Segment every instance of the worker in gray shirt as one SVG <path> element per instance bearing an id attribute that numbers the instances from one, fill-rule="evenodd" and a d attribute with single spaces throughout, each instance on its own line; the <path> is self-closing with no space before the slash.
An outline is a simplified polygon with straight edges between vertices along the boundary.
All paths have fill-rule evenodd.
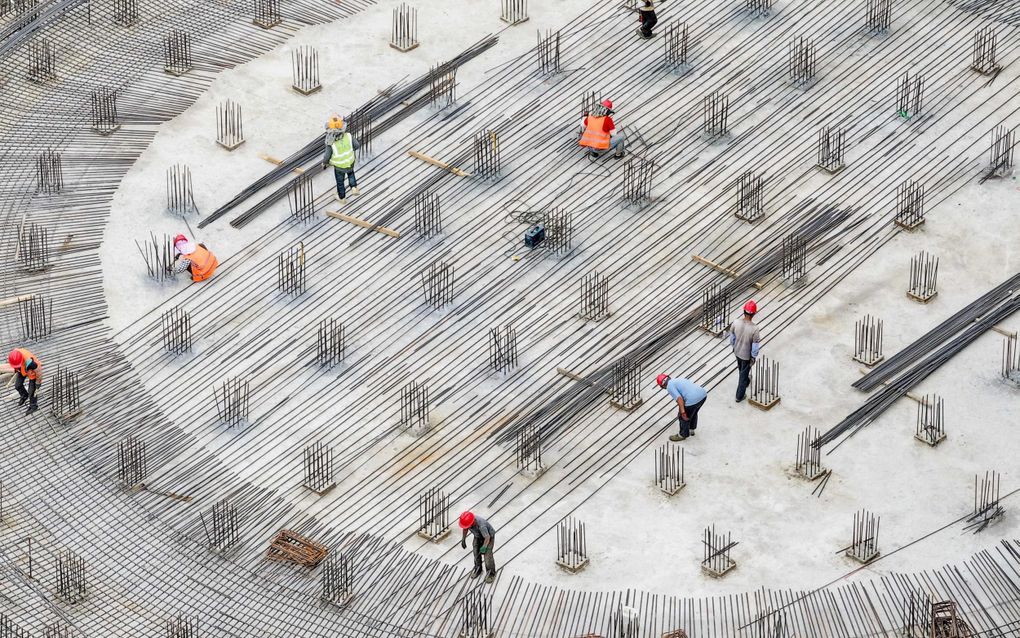
<path id="1" fill-rule="evenodd" d="M 726 328 L 724 335 L 728 337 L 737 361 L 738 377 L 738 383 L 736 393 L 736 402 L 744 401 L 746 390 L 750 382 L 750 374 L 751 368 L 760 351 L 760 332 L 758 326 L 753 322 L 753 318 L 757 311 L 755 300 L 750 300 L 744 305 L 742 318 L 733 322 Z"/>
<path id="2" fill-rule="evenodd" d="M 459 524 L 462 530 L 462 536 L 461 545 L 462 549 L 466 549 L 466 538 L 469 531 L 474 535 L 473 547 L 474 563 L 474 569 L 470 577 L 475 578 L 481 575 L 483 555 L 485 560 L 486 574 L 485 583 L 492 583 L 496 576 L 496 569 L 493 554 L 493 549 L 495 537 L 495 530 L 491 524 L 483 518 L 469 511 L 464 511 L 459 518 Z"/>

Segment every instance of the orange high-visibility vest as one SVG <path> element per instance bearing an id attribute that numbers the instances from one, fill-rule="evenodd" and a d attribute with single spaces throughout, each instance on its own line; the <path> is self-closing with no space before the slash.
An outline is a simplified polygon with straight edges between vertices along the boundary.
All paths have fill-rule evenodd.
<path id="1" fill-rule="evenodd" d="M 212 276 L 218 264 L 216 257 L 202 245 L 197 245 L 194 253 L 184 255 L 191 263 L 192 280 L 196 282 L 205 280 Z"/>
<path id="2" fill-rule="evenodd" d="M 606 116 L 599 117 L 589 117 L 587 125 L 580 141 L 580 146 L 599 150 L 606 150 L 610 148 L 610 133 L 603 131 Z"/>
<path id="3" fill-rule="evenodd" d="M 23 355 L 23 360 L 17 371 L 28 379 L 33 380 L 41 381 L 42 363 L 35 355 L 25 348 L 15 348 Z M 30 359 L 36 362 L 36 368 L 32 370 L 26 369 L 26 365 Z"/>

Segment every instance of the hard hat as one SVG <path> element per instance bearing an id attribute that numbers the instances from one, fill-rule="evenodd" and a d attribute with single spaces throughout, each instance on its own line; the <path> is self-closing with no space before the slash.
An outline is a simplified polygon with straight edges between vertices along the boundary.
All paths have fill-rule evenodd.
<path id="1" fill-rule="evenodd" d="M 750 300 L 744 305 L 743 310 L 745 314 L 754 315 L 757 311 L 757 306 L 754 300 Z"/>
<path id="2" fill-rule="evenodd" d="M 20 350 L 14 349 L 9 353 L 8 362 L 11 367 L 16 368 L 22 365 L 24 361 L 24 356 Z"/>
<path id="3" fill-rule="evenodd" d="M 187 238 L 186 236 L 182 234 L 177 234 L 179 235 L 176 235 L 173 241 L 174 245 L 181 242 L 187 242 Z"/>
<path id="4" fill-rule="evenodd" d="M 459 520 L 459 524 L 460 528 L 465 530 L 469 528 L 474 524 L 475 520 L 475 515 L 469 511 L 465 511 L 460 515 Z"/>
<path id="5" fill-rule="evenodd" d="M 345 126 L 344 120 L 338 116 L 332 116 L 329 121 L 327 125 L 328 129 L 343 129 Z"/>
<path id="6" fill-rule="evenodd" d="M 670 378 L 668 374 L 659 374 L 656 378 L 656 385 L 662 387 L 665 381 L 666 381 Z"/>
<path id="7" fill-rule="evenodd" d="M 601 101 L 601 105 L 607 109 L 612 109 L 613 107 L 613 102 L 608 99 Z"/>

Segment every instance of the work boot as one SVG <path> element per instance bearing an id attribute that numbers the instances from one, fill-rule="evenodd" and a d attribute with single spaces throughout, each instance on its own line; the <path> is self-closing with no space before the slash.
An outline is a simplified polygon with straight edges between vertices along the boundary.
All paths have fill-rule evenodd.
<path id="1" fill-rule="evenodd" d="M 27 394 L 20 396 L 19 407 L 24 405 L 28 400 L 29 396 Z"/>
<path id="2" fill-rule="evenodd" d="M 25 417 L 31 414 L 35 411 L 38 410 L 38 405 L 34 403 L 31 403 L 25 413 Z"/>
<path id="3" fill-rule="evenodd" d="M 351 187 L 350 191 L 350 195 L 352 196 L 356 196 L 360 195 L 360 191 L 358 187 Z"/>
<path id="4" fill-rule="evenodd" d="M 347 200 L 345 199 L 347 198 L 341 198 L 338 194 L 335 198 L 336 200 L 341 206 L 345 204 Z"/>
<path id="5" fill-rule="evenodd" d="M 688 437 L 681 435 L 671 435 L 669 438 L 670 441 L 675 442 L 679 442 L 683 441 Z"/>
<path id="6" fill-rule="evenodd" d="M 496 577 L 496 573 L 488 573 L 484 581 L 486 584 L 490 584 L 494 581 Z"/>
<path id="7" fill-rule="evenodd" d="M 469 578 L 473 579 L 478 577 L 481 573 L 481 569 L 474 569 L 469 576 Z"/>

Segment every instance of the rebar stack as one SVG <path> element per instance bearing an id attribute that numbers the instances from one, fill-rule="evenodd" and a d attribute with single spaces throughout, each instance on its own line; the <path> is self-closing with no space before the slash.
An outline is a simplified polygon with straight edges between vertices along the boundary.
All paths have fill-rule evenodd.
<path id="1" fill-rule="evenodd" d="M 720 92 L 716 91 L 704 98 L 702 106 L 703 122 L 702 130 L 703 136 L 706 140 L 714 140 L 722 138 L 728 134 L 728 117 L 729 101 L 727 96 L 723 96 Z"/>
<path id="2" fill-rule="evenodd" d="M 513 369 L 518 364 L 517 338 L 515 329 L 508 323 L 502 330 L 498 327 L 490 328 L 489 333 L 489 365 L 495 372 L 506 373 Z"/>
<path id="3" fill-rule="evenodd" d="M 421 276 L 426 303 L 434 308 L 439 309 L 452 302 L 455 270 L 453 265 L 445 262 L 440 261 L 434 263 L 421 272 Z"/>
<path id="4" fill-rule="evenodd" d="M 417 30 L 417 9 L 403 3 L 393 9 L 390 46 L 404 52 L 412 50 L 419 45 Z"/>
<path id="5" fill-rule="evenodd" d="M 296 177 L 288 183 L 288 201 L 292 218 L 300 222 L 308 222 L 313 220 L 315 215 L 315 197 L 311 173 L 306 172 Z"/>
<path id="6" fill-rule="evenodd" d="M 623 197 L 629 204 L 640 204 L 650 199 L 655 165 L 653 161 L 631 153 L 624 164 Z"/>
<path id="7" fill-rule="evenodd" d="M 117 108 L 117 91 L 109 87 L 104 86 L 92 91 L 90 97 L 91 129 L 101 135 L 109 135 L 118 130 L 120 125 Z"/>
<path id="8" fill-rule="evenodd" d="M 641 363 L 625 356 L 615 361 L 612 367 L 612 382 L 610 388 L 610 404 L 615 408 L 631 411 L 642 405 L 643 401 L 641 397 Z"/>
<path id="9" fill-rule="evenodd" d="M 53 382 L 52 389 L 50 393 L 50 410 L 52 415 L 60 420 L 69 420 L 81 414 L 81 404 L 79 374 L 58 366 Z"/>
<path id="10" fill-rule="evenodd" d="M 755 360 L 751 380 L 751 385 L 748 400 L 751 405 L 763 410 L 769 410 L 780 402 L 779 383 L 779 363 L 764 357 L 759 357 Z"/>
<path id="11" fill-rule="evenodd" d="M 975 32 L 974 36 L 971 68 L 981 74 L 990 75 L 999 71 L 1000 67 L 997 61 L 997 34 L 992 26 L 987 26 Z"/>
<path id="12" fill-rule="evenodd" d="M 789 76 L 794 85 L 804 89 L 814 82 L 816 74 L 816 54 L 814 42 L 798 35 L 790 44 L 789 51 Z"/>
<path id="13" fill-rule="evenodd" d="M 42 295 L 34 295 L 28 299 L 23 299 L 18 302 L 18 308 L 23 340 L 34 341 L 48 336 L 53 332 L 52 311 L 52 300 Z"/>
<path id="14" fill-rule="evenodd" d="M 859 512 L 855 512 L 853 524 L 851 545 L 845 549 L 845 555 L 863 564 L 867 564 L 879 556 L 878 543 L 878 536 L 880 524 L 880 518 L 864 509 Z"/>
<path id="15" fill-rule="evenodd" d="M 57 596 L 65 602 L 75 604 L 84 600 L 87 594 L 86 571 L 86 561 L 70 550 L 63 550 L 58 555 L 56 569 Z"/>
<path id="16" fill-rule="evenodd" d="M 517 434 L 515 448 L 516 468 L 521 474 L 536 476 L 544 470 L 544 465 L 542 459 L 542 442 L 541 431 L 533 424 L 528 424 L 521 428 Z"/>
<path id="17" fill-rule="evenodd" d="M 528 5 L 527 0 L 501 0 L 501 20 L 511 25 L 523 23 L 529 19 L 528 12 Z"/>
<path id="18" fill-rule="evenodd" d="M 157 282 L 164 282 L 173 279 L 172 268 L 176 257 L 172 237 L 166 233 L 161 238 L 157 238 L 155 234 L 150 232 L 150 240 L 145 240 L 140 244 L 136 241 L 136 245 L 145 262 L 148 277 Z"/>
<path id="19" fill-rule="evenodd" d="M 854 354 L 853 359 L 869 367 L 879 363 L 883 358 L 882 350 L 883 340 L 883 320 L 868 315 L 855 323 L 854 342 Z"/>
<path id="20" fill-rule="evenodd" d="M 139 17 L 138 0 L 113 0 L 113 21 L 118 25 L 124 27 L 128 27 L 133 25 L 138 22 Z"/>
<path id="21" fill-rule="evenodd" d="M 239 104 L 229 99 L 224 102 L 218 104 L 216 119 L 217 144 L 229 151 L 234 150 L 245 142 L 243 130 L 242 110 Z"/>
<path id="22" fill-rule="evenodd" d="M 609 277 L 594 271 L 584 276 L 581 283 L 581 303 L 580 316 L 584 319 L 591 321 L 601 321 L 609 316 Z"/>
<path id="23" fill-rule="evenodd" d="M 304 487 L 322 496 L 336 486 L 334 479 L 333 449 L 326 443 L 319 441 L 305 448 L 303 453 L 304 471 Z"/>
<path id="24" fill-rule="evenodd" d="M 971 530 L 975 533 L 982 531 L 995 522 L 1001 519 L 1006 512 L 1000 503 L 1000 485 L 1001 475 L 996 471 L 986 471 L 984 478 L 976 474 L 974 485 L 974 507 L 972 515 L 967 518 L 965 529 Z"/>
<path id="25" fill-rule="evenodd" d="M 1013 332 L 1004 339 L 1003 348 L 1001 375 L 1004 379 L 1020 387 L 1020 349 L 1018 345 L 1017 333 Z"/>
<path id="26" fill-rule="evenodd" d="M 191 350 L 192 344 L 190 313 L 180 307 L 173 307 L 164 312 L 161 317 L 161 329 L 163 349 L 167 352 L 176 355 L 180 355 Z"/>
<path id="27" fill-rule="evenodd" d="M 190 33 L 173 28 L 163 39 L 163 57 L 164 71 L 172 75 L 179 76 L 184 75 L 194 67 Z"/>
<path id="28" fill-rule="evenodd" d="M 1004 177 L 1009 175 L 1013 172 L 1015 140 L 1015 129 L 1009 129 L 1004 126 L 1000 126 L 993 131 L 991 143 L 989 149 L 989 171 L 986 177 Z"/>
<path id="29" fill-rule="evenodd" d="M 665 56 L 665 62 L 667 67 L 677 74 L 689 69 L 689 30 L 688 23 L 679 23 L 673 22 L 666 25 L 664 32 Z"/>
<path id="30" fill-rule="evenodd" d="M 295 296 L 304 293 L 306 286 L 306 261 L 303 241 L 278 254 L 277 289 L 286 294 Z"/>
<path id="31" fill-rule="evenodd" d="M 303 95 L 309 95 L 322 89 L 319 77 L 319 59 L 317 50 L 310 46 L 301 45 L 292 50 L 292 88 Z"/>
<path id="32" fill-rule="evenodd" d="M 898 80 L 897 87 L 897 111 L 900 116 L 906 119 L 922 114 L 923 104 L 924 77 L 917 75 L 911 79 L 909 72 L 905 72 L 903 76 Z"/>
<path id="33" fill-rule="evenodd" d="M 750 223 L 754 223 L 762 219 L 765 213 L 763 201 L 764 178 L 750 170 L 740 175 L 737 186 L 737 196 L 736 217 Z"/>
<path id="34" fill-rule="evenodd" d="M 401 388 L 401 399 L 400 428 L 416 434 L 422 434 L 428 430 L 430 409 L 428 386 L 424 383 L 420 384 L 415 381 L 411 381 Z"/>
<path id="35" fill-rule="evenodd" d="M 923 442 L 932 447 L 936 446 L 946 438 L 944 426 L 944 401 L 939 395 L 924 395 L 924 397 L 918 404 L 915 435 L 916 439 Z"/>
<path id="36" fill-rule="evenodd" d="M 208 547 L 216 551 L 225 551 L 235 544 L 239 537 L 239 528 L 237 507 L 226 499 L 215 502 L 211 510 L 209 525 L 206 525 L 205 516 L 200 511 L 200 518 L 206 537 Z"/>
<path id="37" fill-rule="evenodd" d="M 845 130 L 831 128 L 827 125 L 819 132 L 818 153 L 818 159 L 816 165 L 830 173 L 837 173 L 845 167 Z"/>
<path id="38" fill-rule="evenodd" d="M 813 446 L 812 442 L 817 439 L 820 433 L 818 429 L 807 426 L 804 431 L 798 434 L 797 443 L 795 469 L 798 475 L 810 481 L 817 479 L 826 471 L 821 464 L 821 449 Z"/>
<path id="39" fill-rule="evenodd" d="M 759 17 L 767 17 L 771 15 L 772 5 L 772 0 L 745 0 L 745 8 L 752 16 Z"/>
<path id="40" fill-rule="evenodd" d="M 457 67 L 448 63 L 443 63 L 429 68 L 429 89 L 428 96 L 429 104 L 442 108 L 456 103 L 456 77 Z"/>
<path id="41" fill-rule="evenodd" d="M 250 381 L 235 377 L 228 378 L 221 384 L 214 387 L 214 395 L 219 421 L 231 428 L 243 426 L 249 424 L 250 392 Z"/>
<path id="42" fill-rule="evenodd" d="M 126 487 L 132 487 L 142 482 L 147 475 L 146 443 L 130 435 L 118 444 L 118 478 Z"/>
<path id="43" fill-rule="evenodd" d="M 28 42 L 28 79 L 37 84 L 56 79 L 56 55 L 55 48 L 48 39 L 38 38 Z"/>
<path id="44" fill-rule="evenodd" d="M 573 231 L 572 214 L 568 211 L 558 208 L 554 208 L 543 215 L 546 234 L 545 246 L 555 254 L 563 254 L 570 251 Z"/>
<path id="45" fill-rule="evenodd" d="M 699 328 L 716 336 L 722 333 L 727 324 L 730 312 L 728 288 L 723 288 L 720 284 L 711 284 L 702 291 L 702 302 Z"/>
<path id="46" fill-rule="evenodd" d="M 703 559 L 700 566 L 704 572 L 713 577 L 721 577 L 735 567 L 736 563 L 731 557 L 731 549 L 738 544 L 732 540 L 732 535 L 729 531 L 725 534 L 716 534 L 714 524 L 705 528 L 702 541 L 703 547 Z"/>
<path id="47" fill-rule="evenodd" d="M 253 23 L 265 29 L 269 29 L 281 23 L 282 19 L 280 8 L 280 0 L 254 0 L 254 12 Z"/>
<path id="48" fill-rule="evenodd" d="M 16 262 L 19 270 L 30 272 L 37 272 L 45 270 L 49 266 L 51 254 L 48 229 L 38 224 L 29 223 L 22 226 L 19 231 L 16 252 Z"/>
<path id="49" fill-rule="evenodd" d="M 432 488 L 419 495 L 418 508 L 418 536 L 434 542 L 439 542 L 450 533 L 449 496 L 438 488 Z"/>
<path id="50" fill-rule="evenodd" d="M 350 553 L 332 551 L 326 556 L 321 574 L 321 581 L 320 600 L 337 607 L 345 607 L 352 599 L 354 594 L 353 590 L 354 578 L 353 558 Z"/>
<path id="51" fill-rule="evenodd" d="M 560 35 L 559 31 L 553 32 L 548 30 L 544 38 L 539 30 L 537 49 L 540 74 L 549 75 L 561 72 L 560 59 Z"/>
<path id="52" fill-rule="evenodd" d="M 790 286 L 800 282 L 806 272 L 807 246 L 806 238 L 796 233 L 784 237 L 781 252 L 782 265 L 781 270 L 781 275 L 786 285 Z"/>
<path id="53" fill-rule="evenodd" d="M 166 194 L 167 210 L 170 214 L 181 217 L 197 214 L 198 210 L 194 198 L 191 172 L 189 166 L 182 164 L 176 164 L 167 169 L 166 180 Z"/>
<path id="54" fill-rule="evenodd" d="M 897 204 L 894 221 L 896 225 L 911 231 L 917 228 L 924 223 L 924 207 L 925 199 L 924 186 L 912 180 L 908 180 L 900 185 L 897 190 Z"/>
<path id="55" fill-rule="evenodd" d="M 557 544 L 557 553 L 556 564 L 570 573 L 576 573 L 582 570 L 589 562 L 586 541 L 586 528 L 584 523 L 569 517 L 560 521 L 556 526 Z"/>
<path id="56" fill-rule="evenodd" d="M 937 278 L 939 259 L 923 251 L 917 255 L 911 258 L 909 286 L 907 292 L 909 298 L 922 303 L 929 303 L 937 294 Z"/>
<path id="57" fill-rule="evenodd" d="M 475 134 L 473 146 L 474 152 L 474 175 L 482 179 L 494 180 L 498 178 L 501 171 L 499 134 L 494 130 L 484 130 Z"/>
<path id="58" fill-rule="evenodd" d="M 891 16 L 892 0 L 867 0 L 866 10 L 865 27 L 867 31 L 874 33 L 884 33 L 888 31 L 891 25 Z"/>
<path id="59" fill-rule="evenodd" d="M 321 366 L 333 367 L 344 361 L 346 353 L 346 337 L 344 325 L 334 318 L 327 318 L 319 322 L 317 330 L 316 361 Z"/>
<path id="60" fill-rule="evenodd" d="M 62 159 L 60 153 L 52 149 L 47 149 L 37 156 L 36 167 L 37 171 L 37 192 L 49 194 L 59 193 L 63 187 L 63 182 Z"/>
<path id="61" fill-rule="evenodd" d="M 199 628 L 199 624 L 196 618 L 179 613 L 179 614 L 166 620 L 166 638 L 200 638 Z"/>
<path id="62" fill-rule="evenodd" d="M 670 496 L 674 495 L 685 487 L 684 473 L 685 459 L 684 448 L 667 443 L 656 450 L 654 459 L 655 481 L 660 490 Z"/>
<path id="63" fill-rule="evenodd" d="M 494 638 L 491 615 L 492 593 L 481 589 L 473 589 L 466 592 L 461 599 L 461 618 L 458 638 Z"/>

